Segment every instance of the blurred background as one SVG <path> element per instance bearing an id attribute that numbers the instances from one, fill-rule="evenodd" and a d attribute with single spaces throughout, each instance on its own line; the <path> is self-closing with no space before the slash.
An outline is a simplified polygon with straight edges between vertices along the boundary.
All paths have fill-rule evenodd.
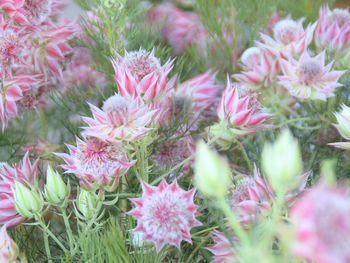
<path id="1" fill-rule="evenodd" d="M 67 4 L 67 5 L 65 9 L 67 16 L 69 16 L 71 18 L 77 17 L 80 14 L 81 10 L 78 6 L 74 1 L 75 0 L 61 0 Z M 335 7 L 339 7 L 343 8 L 350 7 L 350 0 L 336 0 L 336 2 Z M 290 0 L 285 0 L 288 1 Z M 312 1 L 314 0 L 309 0 Z"/>

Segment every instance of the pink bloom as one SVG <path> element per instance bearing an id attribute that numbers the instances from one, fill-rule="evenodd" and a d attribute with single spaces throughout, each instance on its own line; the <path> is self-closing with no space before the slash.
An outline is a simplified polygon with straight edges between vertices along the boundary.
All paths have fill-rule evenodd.
<path id="1" fill-rule="evenodd" d="M 130 97 L 134 98 L 140 96 L 146 103 L 157 102 L 169 93 L 169 89 L 172 88 L 175 82 L 176 78 L 174 78 L 167 84 L 167 79 L 169 74 L 173 67 L 172 65 L 173 61 L 169 61 L 161 67 L 159 59 L 154 56 L 154 50 L 150 53 L 141 49 L 138 51 L 134 51 L 129 53 L 125 52 L 124 58 L 116 54 L 117 58 L 116 60 L 112 59 L 112 63 L 115 71 L 115 79 L 120 95 L 127 98 Z"/>
<path id="2" fill-rule="evenodd" d="M 89 104 L 91 110 L 94 118 L 83 117 L 83 120 L 90 126 L 83 127 L 86 135 L 99 138 L 106 141 L 113 143 L 120 140 L 132 141 L 147 135 L 147 134 L 152 128 L 148 127 L 157 118 L 158 114 L 157 110 L 152 110 L 147 106 L 143 104 L 140 100 L 136 98 L 129 101 L 117 94 L 105 100 L 102 110 L 93 105 Z"/>
<path id="3" fill-rule="evenodd" d="M 315 39 L 316 45 L 320 48 L 328 48 L 338 50 L 345 50 L 350 47 L 350 14 L 348 10 L 342 9 L 335 9 L 331 11 L 328 6 L 323 6 L 320 10 L 320 15 L 315 32 Z"/>
<path id="4" fill-rule="evenodd" d="M 267 87 L 270 86 L 280 69 L 279 68 L 278 60 L 270 56 L 257 47 L 248 48 L 242 55 L 241 58 L 243 65 L 244 72 L 243 70 L 240 74 L 234 74 L 233 77 L 240 82 L 247 84 L 253 88 L 255 87 L 259 88 L 263 86 Z"/>
<path id="5" fill-rule="evenodd" d="M 299 256 L 316 263 L 345 263 L 350 262 L 350 253 L 349 249 L 350 239 L 350 199 L 348 194 L 344 193 L 341 189 L 333 188 L 326 188 L 323 184 L 319 184 L 303 196 L 295 205 L 291 211 L 291 217 L 295 224 L 296 236 L 295 253 Z"/>
<path id="6" fill-rule="evenodd" d="M 235 243 L 239 243 L 238 242 L 237 238 L 234 239 L 230 241 L 225 235 L 225 234 L 219 231 L 215 230 L 213 232 L 212 239 L 214 240 L 215 244 L 214 246 L 205 248 L 214 254 L 214 259 L 211 263 L 228 263 L 241 262 L 238 260 L 238 256 L 231 243 L 231 242 Z"/>
<path id="7" fill-rule="evenodd" d="M 254 176 L 245 175 L 237 176 L 234 188 L 233 189 L 228 196 L 228 200 L 231 205 L 233 210 L 237 215 L 239 221 L 247 227 L 253 221 L 261 220 L 261 216 L 265 216 L 269 214 L 275 201 L 275 194 L 267 180 L 261 176 L 259 171 L 255 166 Z M 296 191 L 290 192 L 286 195 L 286 202 L 288 206 L 292 206 L 294 204 L 295 200 L 304 190 L 310 173 L 306 173 L 295 179 L 300 183 Z"/>
<path id="8" fill-rule="evenodd" d="M 66 163 L 62 168 L 66 169 L 66 173 L 72 173 L 80 179 L 80 185 L 86 189 L 114 191 L 118 185 L 119 179 L 122 176 L 127 173 L 128 169 L 136 162 L 134 161 L 129 162 L 127 155 L 119 146 L 106 143 L 94 137 L 87 137 L 85 142 L 77 138 L 77 147 L 67 144 L 70 154 L 56 153 L 59 157 L 63 158 Z"/>
<path id="9" fill-rule="evenodd" d="M 44 73 L 46 77 L 53 76 L 58 78 L 62 78 L 62 67 L 61 65 L 65 58 L 65 56 L 73 51 L 68 42 L 69 38 L 71 38 L 77 31 L 77 27 L 75 23 L 66 19 L 59 25 L 51 24 L 51 26 L 36 32 L 37 33 L 36 40 L 37 44 L 32 46 L 31 53 L 31 63 L 33 63 L 35 70 Z"/>
<path id="10" fill-rule="evenodd" d="M 186 136 L 179 139 L 174 138 L 174 142 L 172 139 L 171 141 L 161 145 L 155 152 L 151 159 L 155 164 L 158 169 L 156 170 L 161 172 L 165 172 L 184 161 L 195 153 L 195 142 L 191 136 Z M 183 165 L 182 170 L 185 173 L 187 173 L 191 165 L 193 164 L 194 160 L 191 160 Z"/>
<path id="11" fill-rule="evenodd" d="M 283 56 L 295 55 L 299 55 L 306 51 L 310 43 L 311 43 L 316 24 L 310 25 L 304 30 L 302 23 L 304 19 L 296 21 L 289 19 L 285 19 L 280 21 L 274 26 L 273 31 L 274 39 L 264 34 L 261 34 L 261 42 L 257 42 L 258 47 L 265 51 L 270 55 L 277 58 Z"/>
<path id="12" fill-rule="evenodd" d="M 29 160 L 29 154 L 27 153 L 24 157 L 22 162 L 17 166 L 16 165 L 12 167 L 5 163 L 0 164 L 0 224 L 5 224 L 9 227 L 15 226 L 19 224 L 23 221 L 23 217 L 18 213 L 14 205 L 14 198 L 12 190 L 15 186 L 15 181 L 28 185 L 32 187 L 38 187 L 38 159 L 32 165 Z"/>
<path id="13" fill-rule="evenodd" d="M 0 98 L 0 117 L 2 126 L 2 130 L 4 130 L 10 117 L 17 116 L 18 112 L 17 103 L 23 97 L 23 93 L 31 89 L 32 85 L 36 85 L 42 82 L 41 75 L 29 75 L 21 74 L 13 78 L 7 77 L 0 79 L 2 87 L 1 91 L 2 95 Z"/>
<path id="14" fill-rule="evenodd" d="M 137 226 L 134 230 L 134 232 L 140 232 L 145 234 L 145 239 L 153 241 L 155 243 L 157 252 L 166 244 L 175 245 L 179 250 L 182 239 L 192 244 L 190 232 L 191 228 L 202 224 L 194 218 L 197 210 L 197 206 L 193 202 L 195 190 L 185 191 L 178 186 L 176 180 L 169 186 L 164 179 L 158 187 L 153 187 L 142 181 L 143 196 L 140 198 L 129 199 L 136 205 L 136 208 L 127 213 L 134 216 L 139 220 Z"/>
<path id="15" fill-rule="evenodd" d="M 0 230 L 0 262 L 7 263 L 11 263 L 11 262 L 15 263 L 18 255 L 18 246 L 8 234 L 7 231 L 7 226 L 3 225 Z"/>
<path id="16" fill-rule="evenodd" d="M 291 57 L 287 60 L 283 59 L 280 61 L 283 73 L 283 75 L 279 77 L 279 84 L 286 88 L 292 95 L 301 99 L 325 100 L 329 97 L 334 96 L 333 91 L 338 87 L 343 85 L 337 82 L 341 76 L 346 72 L 344 71 L 331 71 L 333 62 L 325 66 L 325 51 L 312 58 L 307 52 L 304 52 L 298 62 Z"/>
<path id="17" fill-rule="evenodd" d="M 58 12 L 58 8 L 62 5 L 60 1 L 56 0 L 0 0 L 0 7 L 15 21 L 22 24 L 26 24 L 32 26 L 37 26 L 48 20 L 48 18 Z"/>
<path id="18" fill-rule="evenodd" d="M 270 121 L 270 118 L 274 115 L 266 113 L 265 108 L 259 103 L 257 99 L 256 94 L 250 92 L 247 88 L 242 85 L 235 84 L 231 85 L 230 81 L 228 78 L 226 88 L 222 96 L 218 109 L 218 115 L 220 120 L 225 123 L 230 130 L 234 133 L 239 135 L 243 135 L 253 133 L 265 128 L 272 127 L 266 123 Z"/>
<path id="19" fill-rule="evenodd" d="M 196 76 L 176 86 L 174 94 L 175 98 L 179 98 L 183 97 L 187 99 L 194 105 L 193 110 L 195 112 L 200 112 L 211 107 L 215 105 L 217 100 L 217 96 L 222 86 L 216 83 L 216 73 L 211 73 L 213 71 L 209 70 L 202 74 Z"/>

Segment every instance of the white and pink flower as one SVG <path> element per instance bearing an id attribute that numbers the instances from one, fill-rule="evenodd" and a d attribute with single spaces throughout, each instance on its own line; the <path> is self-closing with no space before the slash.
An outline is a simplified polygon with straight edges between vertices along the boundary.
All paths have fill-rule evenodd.
<path id="1" fill-rule="evenodd" d="M 182 239 L 192 244 L 190 230 L 194 227 L 202 224 L 194 217 L 198 207 L 193 203 L 195 189 L 186 192 L 179 187 L 176 180 L 172 184 L 168 185 L 164 179 L 158 187 L 151 186 L 142 181 L 143 194 L 141 198 L 130 199 L 137 207 L 128 213 L 128 214 L 136 217 L 138 222 L 134 232 L 140 232 L 144 234 L 144 239 L 153 241 L 155 244 L 158 253 L 165 244 L 175 245 L 179 250 Z"/>
<path id="2" fill-rule="evenodd" d="M 14 241 L 8 234 L 7 231 L 7 225 L 3 225 L 0 229 L 0 262 L 7 263 L 13 263 L 20 262 L 16 260 L 18 256 L 19 252 L 17 244 Z"/>
<path id="3" fill-rule="evenodd" d="M 226 263 L 230 262 L 231 263 L 240 262 L 239 259 L 238 255 L 233 246 L 232 243 L 234 244 L 239 242 L 237 238 L 234 238 L 230 241 L 226 235 L 220 231 L 214 230 L 212 233 L 212 239 L 214 240 L 215 244 L 215 245 L 210 247 L 206 247 L 207 250 L 214 254 L 214 258 L 212 262 L 213 263 Z"/>
<path id="4" fill-rule="evenodd" d="M 86 137 L 86 141 L 83 141 L 77 138 L 77 147 L 67 144 L 70 154 L 60 153 L 56 153 L 59 157 L 63 158 L 66 164 L 61 166 L 66 170 L 66 173 L 73 173 L 76 177 L 80 179 L 80 185 L 86 189 L 94 190 L 98 189 L 103 191 L 105 190 L 109 192 L 115 190 L 118 185 L 120 177 L 127 173 L 128 169 L 137 161 L 129 161 L 127 155 L 120 146 L 110 144 L 93 137 Z"/>
<path id="5" fill-rule="evenodd" d="M 279 79 L 279 84 L 286 88 L 294 96 L 300 99 L 325 100 L 329 97 L 334 96 L 334 91 L 337 87 L 342 86 L 338 81 L 341 76 L 346 72 L 344 71 L 340 71 L 332 70 L 333 62 L 325 66 L 325 51 L 312 58 L 307 52 L 304 52 L 298 61 L 291 57 L 287 59 L 281 59 L 280 61 L 283 75 L 278 77 Z"/>
<path id="6" fill-rule="evenodd" d="M 105 101 L 102 110 L 91 104 L 89 105 L 93 115 L 93 118 L 83 117 L 83 120 L 89 125 L 83 128 L 85 131 L 85 135 L 100 138 L 100 139 L 111 143 L 115 143 L 121 140 L 128 141 L 133 141 L 139 138 L 146 136 L 151 129 L 152 131 L 152 124 L 157 121 L 159 110 L 153 110 L 148 106 L 143 104 L 143 102 L 138 98 L 131 99 L 131 101 L 126 99 L 120 95 L 116 94 Z"/>

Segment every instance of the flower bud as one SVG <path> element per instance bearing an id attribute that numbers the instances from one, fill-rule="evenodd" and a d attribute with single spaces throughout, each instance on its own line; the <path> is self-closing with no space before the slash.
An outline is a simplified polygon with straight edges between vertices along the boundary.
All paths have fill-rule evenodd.
<path id="1" fill-rule="evenodd" d="M 79 210 L 85 218 L 86 219 L 91 219 L 95 214 L 99 212 L 101 206 L 100 205 L 100 201 L 98 195 L 91 191 L 87 191 L 83 189 L 81 189 L 77 200 L 77 206 Z"/>
<path id="2" fill-rule="evenodd" d="M 341 111 L 337 113 L 335 113 L 335 117 L 337 118 L 338 124 L 334 124 L 334 125 L 338 130 L 339 132 L 345 139 L 350 140 L 350 107 L 348 107 L 345 105 L 343 105 Z"/>
<path id="3" fill-rule="evenodd" d="M 230 174 L 230 169 L 228 163 L 215 152 L 211 150 L 203 141 L 198 143 L 197 148 L 195 166 L 195 183 L 199 190 L 205 194 L 209 196 L 219 198 L 219 199 L 224 198 L 231 181 Z"/>
<path id="4" fill-rule="evenodd" d="M 266 144 L 263 150 L 262 157 L 262 167 L 275 191 L 277 191 L 287 187 L 290 191 L 296 186 L 297 182 L 296 177 L 301 174 L 302 170 L 302 161 L 301 154 L 297 140 L 296 141 L 288 130 L 284 130 L 278 137 L 274 144 Z"/>
<path id="5" fill-rule="evenodd" d="M 33 218 L 34 216 L 42 211 L 44 204 L 43 198 L 42 198 L 41 194 L 37 193 L 35 189 L 31 190 L 21 183 L 17 181 L 15 181 L 15 187 L 12 191 L 14 196 L 16 210 L 24 217 L 29 218 Z"/>
<path id="6" fill-rule="evenodd" d="M 67 202 L 70 192 L 69 185 L 67 187 L 61 177 L 57 172 L 52 170 L 51 166 L 49 165 L 47 169 L 47 175 L 45 189 L 45 196 L 48 202 L 55 205 L 63 205 L 65 206 Z"/>
<path id="7" fill-rule="evenodd" d="M 219 145 L 223 150 L 229 149 L 230 145 L 231 146 L 234 139 L 237 135 L 230 130 L 222 121 L 220 124 L 215 124 L 211 126 L 209 132 L 210 138 L 215 138 L 215 143 Z"/>
<path id="8" fill-rule="evenodd" d="M 6 225 L 3 225 L 0 230 L 0 262 L 17 262 L 15 261 L 17 258 L 19 253 L 18 251 L 18 247 L 17 245 L 7 233 L 6 229 Z"/>

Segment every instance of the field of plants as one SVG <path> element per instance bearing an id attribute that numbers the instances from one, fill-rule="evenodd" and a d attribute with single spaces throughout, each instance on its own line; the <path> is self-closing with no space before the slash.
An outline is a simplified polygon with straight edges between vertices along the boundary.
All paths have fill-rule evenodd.
<path id="1" fill-rule="evenodd" d="M 75 0 L 82 15 L 75 19 L 67 18 L 66 4 L 60 0 L 0 0 L 0 263 L 28 262 L 141 263 L 350 263 L 350 11 L 333 6 L 335 1 L 311 0 Z"/>

